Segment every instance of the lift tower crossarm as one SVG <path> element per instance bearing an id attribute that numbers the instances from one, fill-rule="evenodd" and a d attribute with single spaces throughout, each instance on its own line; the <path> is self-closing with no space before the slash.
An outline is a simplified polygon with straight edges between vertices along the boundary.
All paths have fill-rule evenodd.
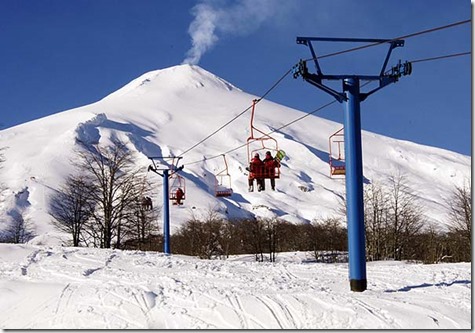
<path id="1" fill-rule="evenodd" d="M 294 68 L 294 79 L 300 75 L 304 80 L 335 97 L 340 103 L 347 101 L 346 94 L 338 92 L 322 83 L 323 80 L 344 80 L 350 78 L 356 78 L 360 80 L 373 81 L 379 81 L 379 86 L 371 91 L 364 93 L 360 93 L 360 101 L 365 100 L 368 96 L 381 89 L 389 84 L 397 82 L 400 76 L 410 74 L 411 70 L 411 64 L 407 62 L 403 64 L 399 63 L 396 67 L 394 67 L 387 73 L 386 68 L 393 49 L 404 46 L 404 40 L 394 39 L 381 39 L 359 38 L 338 38 L 316 37 L 297 37 L 296 43 L 308 46 L 312 55 L 310 60 L 314 61 L 316 69 L 316 74 L 309 73 L 306 64 L 307 60 L 301 60 Z M 363 75 L 345 74 L 333 75 L 323 74 L 312 41 L 317 42 L 350 42 L 373 43 L 369 45 L 385 44 L 389 43 L 389 48 L 381 69 L 379 75 Z M 354 50 L 360 49 L 356 47 Z"/>

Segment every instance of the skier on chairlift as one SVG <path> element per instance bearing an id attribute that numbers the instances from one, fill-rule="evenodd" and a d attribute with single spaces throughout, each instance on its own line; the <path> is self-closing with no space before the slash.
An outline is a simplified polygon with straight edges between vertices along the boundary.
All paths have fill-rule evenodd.
<path id="1" fill-rule="evenodd" d="M 275 192 L 275 181 L 276 173 L 275 169 L 279 167 L 280 167 L 280 163 L 275 159 L 272 156 L 270 151 L 268 151 L 267 150 L 265 159 L 263 161 L 265 169 L 265 178 L 270 178 L 271 187 Z M 264 179 L 262 181 L 263 185 L 262 183 L 263 190 L 265 190 L 265 186 Z"/>
<path id="2" fill-rule="evenodd" d="M 255 153 L 254 158 L 252 159 L 248 168 L 249 173 L 248 180 L 249 188 L 249 192 L 253 192 L 254 188 L 254 187 L 253 183 L 255 178 L 258 188 L 259 193 L 263 188 L 264 183 L 263 174 L 264 164 L 262 160 L 260 158 L 258 153 Z"/>
<path id="3" fill-rule="evenodd" d="M 179 187 L 176 191 L 176 204 L 178 205 L 182 205 L 182 202 L 181 202 L 184 196 L 184 193 L 182 189 L 180 188 Z"/>

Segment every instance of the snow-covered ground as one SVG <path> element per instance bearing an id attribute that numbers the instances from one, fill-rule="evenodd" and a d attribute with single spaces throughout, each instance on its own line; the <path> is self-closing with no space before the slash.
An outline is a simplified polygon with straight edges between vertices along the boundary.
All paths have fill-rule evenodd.
<path id="1" fill-rule="evenodd" d="M 166 256 L 160 253 L 83 248 L 51 247 L 0 244 L 0 328 L 7 329 L 207 329 L 462 329 L 471 329 L 471 265 L 467 263 L 427 265 L 398 262 L 374 262 L 367 265 L 368 289 L 363 293 L 351 292 L 349 288 L 347 264 L 326 264 L 313 262 L 310 253 L 291 253 L 279 254 L 276 263 L 255 263 L 253 256 L 239 256 L 224 260 L 203 260 L 177 255 Z"/>

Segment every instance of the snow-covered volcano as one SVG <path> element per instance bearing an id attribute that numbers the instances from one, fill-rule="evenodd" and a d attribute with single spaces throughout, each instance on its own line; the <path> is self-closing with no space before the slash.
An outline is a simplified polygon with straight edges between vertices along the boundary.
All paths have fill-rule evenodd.
<path id="1" fill-rule="evenodd" d="M 63 112 L 0 131 L 0 147 L 8 147 L 4 152 L 6 160 L 0 176 L 5 188 L 0 208 L 3 217 L 0 228 L 4 228 L 12 212 L 18 212 L 35 225 L 38 242 L 53 242 L 58 234 L 51 222 L 47 207 L 52 192 L 72 170 L 71 161 L 75 156 L 78 141 L 105 144 L 114 136 L 127 142 L 130 148 L 138 152 L 136 163 L 146 169 L 150 164 L 149 156 L 184 155 L 180 163 L 185 165 L 182 175 L 186 180 L 186 205 L 171 208 L 172 231 L 194 213 L 199 215 L 215 209 L 230 217 L 257 216 L 278 216 L 293 222 L 308 221 L 323 217 L 340 216 L 340 200 L 345 194 L 344 179 L 330 178 L 328 161 L 329 137 L 343 125 L 312 115 L 272 134 L 281 149 L 286 150 L 287 158 L 283 161 L 276 191 L 248 193 L 245 171 L 248 159 L 245 145 L 250 129 L 250 111 L 245 113 L 215 135 L 190 150 L 189 149 L 248 108 L 256 97 L 197 66 L 183 65 L 147 73 L 96 103 Z M 402 174 L 424 208 L 429 221 L 443 224 L 446 219 L 448 198 L 455 185 L 462 185 L 470 176 L 471 161 L 469 157 L 449 151 L 399 140 L 363 131 L 364 178 L 368 181 L 383 181 L 397 174 Z M 254 125 L 266 133 L 279 128 L 306 114 L 263 99 L 256 107 Z M 221 154 L 240 147 L 226 155 L 234 193 L 231 198 L 215 198 L 214 193 L 215 174 L 225 168 Z M 156 186 L 153 200 L 158 207 L 162 205 L 162 178 L 149 172 L 150 179 Z"/>

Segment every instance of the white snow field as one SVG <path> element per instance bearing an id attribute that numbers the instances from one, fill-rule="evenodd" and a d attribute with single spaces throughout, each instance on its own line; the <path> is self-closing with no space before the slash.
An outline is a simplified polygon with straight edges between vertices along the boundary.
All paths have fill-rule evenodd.
<path id="1" fill-rule="evenodd" d="M 471 268 L 469 263 L 426 265 L 392 262 L 368 263 L 368 290 L 362 293 L 350 292 L 347 264 L 323 264 L 311 262 L 309 253 L 279 254 L 276 264 L 253 262 L 253 256 L 207 261 L 177 255 L 67 247 L 70 236 L 55 229 L 48 211 L 50 197 L 72 171 L 71 160 L 76 157 L 78 142 L 107 144 L 114 137 L 121 138 L 136 155 L 136 164 L 145 171 L 150 164 L 149 156 L 184 155 L 183 160 L 187 194 L 184 206 L 170 208 L 172 233 L 193 214 L 198 217 L 214 209 L 228 217 L 279 217 L 295 223 L 309 222 L 315 219 L 340 216 L 341 200 L 345 195 L 344 179 L 329 178 L 328 137 L 343 125 L 311 115 L 272 134 L 289 157 L 283 161 L 276 191 L 247 193 L 247 178 L 243 171 L 247 164 L 246 147 L 238 149 L 226 154 L 234 193 L 231 198 L 216 198 L 213 193 L 214 175 L 224 167 L 222 154 L 244 144 L 249 134 L 250 111 L 239 117 L 231 125 L 189 151 L 191 147 L 249 107 L 256 96 L 244 92 L 222 79 L 197 66 L 182 65 L 144 74 L 114 93 L 93 104 L 66 111 L 0 131 L 0 147 L 7 147 L 0 179 L 3 190 L 0 202 L 0 233 L 7 228 L 15 214 L 19 214 L 30 223 L 36 236 L 26 245 L 0 245 L 0 328 L 6 328 L 264 328 L 375 328 L 425 328 L 471 328 Z M 426 216 L 426 222 L 445 229 L 448 210 L 447 200 L 455 186 L 462 186 L 471 176 L 471 160 L 469 156 L 362 131 L 364 175 L 367 182 L 385 182 L 390 176 L 403 175 Z M 307 114 L 263 99 L 257 106 L 254 125 L 265 132 L 279 128 Z M 149 172 L 149 180 L 156 186 L 153 196 L 154 206 L 162 206 L 162 178 Z M 330 107 L 340 113 L 342 106 L 337 103 Z M 316 107 L 327 104 L 332 99 L 326 98 Z"/>
<path id="2" fill-rule="evenodd" d="M 124 251 L 99 249 L 0 244 L 0 327 L 6 329 L 471 329 L 471 268 L 469 263 L 427 265 L 398 262 L 368 262 L 368 289 L 363 293 L 350 292 L 346 264 L 325 264 L 312 262 L 310 255 L 302 252 L 279 254 L 276 263 L 259 263 L 253 261 L 253 256 L 239 256 L 224 260 L 203 260 L 177 255 L 166 256 L 157 252 Z"/>

